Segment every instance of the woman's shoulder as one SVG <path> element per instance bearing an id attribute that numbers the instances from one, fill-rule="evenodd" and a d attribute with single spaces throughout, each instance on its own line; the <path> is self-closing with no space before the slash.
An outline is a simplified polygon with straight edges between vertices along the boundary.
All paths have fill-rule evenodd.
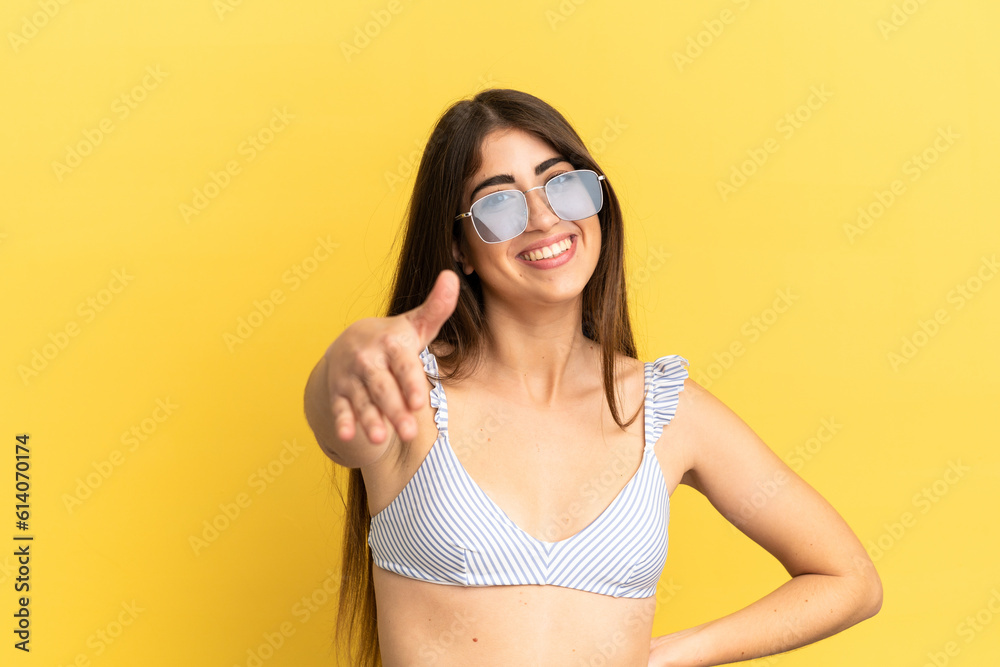
<path id="1" fill-rule="evenodd" d="M 688 366 L 687 359 L 681 354 L 663 354 L 646 358 L 637 358 L 629 356 L 620 352 L 615 352 L 615 359 L 618 368 L 631 371 L 644 372 L 647 365 L 652 366 L 653 376 L 684 369 Z"/>
<path id="2" fill-rule="evenodd" d="M 619 374 L 623 374 L 626 378 L 638 375 L 643 375 L 645 367 L 645 362 L 641 359 L 636 358 L 616 351 L 614 355 L 615 361 L 615 372 Z M 600 359 L 600 348 L 598 347 L 597 351 L 598 363 Z"/>

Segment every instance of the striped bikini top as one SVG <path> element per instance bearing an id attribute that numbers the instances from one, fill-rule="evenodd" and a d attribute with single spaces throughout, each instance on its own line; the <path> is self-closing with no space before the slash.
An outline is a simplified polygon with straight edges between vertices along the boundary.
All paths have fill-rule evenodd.
<path id="1" fill-rule="evenodd" d="M 367 540 L 376 566 L 416 580 L 459 586 L 556 585 L 615 597 L 642 598 L 654 596 L 667 557 L 669 509 L 668 489 L 653 449 L 665 425 L 673 418 L 685 377 L 687 360 L 674 354 L 645 363 L 645 446 L 638 470 L 607 508 L 596 519 L 574 535 L 554 543 L 539 539 L 522 530 L 473 480 L 455 454 L 448 437 L 446 395 L 438 378 L 437 358 L 425 347 L 420 356 L 426 373 L 434 376 L 430 399 L 439 435 L 409 482 L 388 506 L 372 517 Z"/>

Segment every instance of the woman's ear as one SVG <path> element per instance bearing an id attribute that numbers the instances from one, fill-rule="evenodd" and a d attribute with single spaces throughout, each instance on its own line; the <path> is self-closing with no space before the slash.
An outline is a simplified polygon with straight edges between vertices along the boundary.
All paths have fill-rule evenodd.
<path id="1" fill-rule="evenodd" d="M 468 260 L 465 254 L 460 247 L 459 242 L 453 239 L 452 250 L 454 261 L 459 264 L 463 272 L 467 275 L 469 275 L 474 272 L 474 267 Z"/>

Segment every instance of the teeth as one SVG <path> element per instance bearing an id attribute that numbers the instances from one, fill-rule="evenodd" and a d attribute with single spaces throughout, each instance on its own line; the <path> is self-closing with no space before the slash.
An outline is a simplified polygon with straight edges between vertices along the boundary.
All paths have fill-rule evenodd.
<path id="1" fill-rule="evenodd" d="M 527 253 L 524 253 L 520 256 L 531 261 L 557 256 L 569 249 L 572 245 L 572 241 L 569 236 L 561 242 L 539 249 L 534 250 Z"/>

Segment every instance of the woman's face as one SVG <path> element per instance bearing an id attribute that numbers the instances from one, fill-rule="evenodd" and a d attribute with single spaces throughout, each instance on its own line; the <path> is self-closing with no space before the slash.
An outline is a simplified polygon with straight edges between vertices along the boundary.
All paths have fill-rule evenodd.
<path id="1" fill-rule="evenodd" d="M 527 193 L 528 217 L 526 231 L 513 239 L 498 243 L 485 243 L 477 233 L 470 217 L 461 218 L 463 242 L 454 246 L 453 251 L 465 274 L 478 273 L 485 294 L 490 293 L 512 303 L 529 302 L 550 304 L 578 298 L 595 270 L 601 248 L 601 231 L 597 215 L 577 221 L 562 220 L 550 208 L 543 188 Z M 490 133 L 484 140 L 482 166 L 465 185 L 461 211 L 469 211 L 473 202 L 491 193 L 509 189 L 526 190 L 542 185 L 559 174 L 574 170 L 574 166 L 545 141 L 520 129 L 505 129 Z M 571 240 L 572 246 L 562 257 L 535 263 L 522 255 L 527 250 L 567 240 Z M 555 254 L 560 249 L 550 248 Z"/>

